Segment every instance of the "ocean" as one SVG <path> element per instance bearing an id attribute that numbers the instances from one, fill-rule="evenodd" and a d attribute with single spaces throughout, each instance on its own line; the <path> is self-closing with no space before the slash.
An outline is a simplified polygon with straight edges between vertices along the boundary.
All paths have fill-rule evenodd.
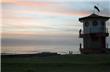
<path id="1" fill-rule="evenodd" d="M 78 54 L 80 53 L 79 49 L 79 45 L 82 39 L 79 39 L 78 36 L 74 37 L 73 38 L 73 34 L 72 36 L 31 36 L 19 37 L 15 37 L 7 38 L 3 37 L 1 41 L 1 52 L 4 54 L 29 54 L 33 53 L 46 52 L 56 52 L 60 54 L 68 54 L 70 50 L 71 52 L 72 50 L 73 54 Z"/>

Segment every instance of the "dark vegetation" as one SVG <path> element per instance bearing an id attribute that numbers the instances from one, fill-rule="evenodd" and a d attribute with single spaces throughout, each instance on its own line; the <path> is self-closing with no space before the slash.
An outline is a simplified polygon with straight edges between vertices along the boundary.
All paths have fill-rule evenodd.
<path id="1" fill-rule="evenodd" d="M 2 54 L 1 59 L 1 66 L 2 66 L 1 68 L 2 72 L 110 72 L 110 55 L 105 54 L 95 55 L 96 54 L 92 55 L 60 55 L 56 54 L 54 55 L 40 55 L 42 56 L 36 55 L 26 55 L 22 56 L 20 55 L 10 56 L 12 55 L 8 56 L 7 55 L 3 56 Z"/>

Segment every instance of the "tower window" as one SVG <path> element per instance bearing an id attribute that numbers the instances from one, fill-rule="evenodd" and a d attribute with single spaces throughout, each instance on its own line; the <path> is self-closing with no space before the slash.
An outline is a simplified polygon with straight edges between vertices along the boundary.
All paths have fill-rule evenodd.
<path id="1" fill-rule="evenodd" d="M 89 22 L 85 22 L 84 26 L 85 25 L 87 28 L 89 26 Z"/>
<path id="2" fill-rule="evenodd" d="M 95 20 L 93 23 L 93 26 L 97 26 L 98 24 L 97 20 L 96 22 Z"/>

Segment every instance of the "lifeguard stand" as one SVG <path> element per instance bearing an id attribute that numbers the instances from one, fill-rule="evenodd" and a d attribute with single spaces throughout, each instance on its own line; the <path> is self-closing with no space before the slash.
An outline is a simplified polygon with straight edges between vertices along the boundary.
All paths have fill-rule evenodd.
<path id="1" fill-rule="evenodd" d="M 106 22 L 110 17 L 101 16 L 94 13 L 90 15 L 85 17 L 79 18 L 79 20 L 82 24 L 83 22 L 83 32 L 80 28 L 79 35 L 80 36 L 78 37 L 83 38 L 83 47 L 82 49 L 82 44 L 80 44 L 80 52 L 83 54 L 92 54 L 96 53 L 94 54 L 101 53 L 106 53 L 107 52 L 106 41 L 106 37 L 109 36 L 108 29 L 106 27 Z"/>

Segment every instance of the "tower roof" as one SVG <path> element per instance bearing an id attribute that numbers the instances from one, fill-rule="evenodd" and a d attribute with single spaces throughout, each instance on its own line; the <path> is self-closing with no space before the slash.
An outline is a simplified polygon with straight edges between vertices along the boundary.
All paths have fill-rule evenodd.
<path id="1" fill-rule="evenodd" d="M 110 17 L 103 16 L 99 16 L 99 15 L 93 13 L 93 14 L 90 15 L 85 17 L 79 18 L 80 23 L 81 22 L 89 19 L 104 19 L 105 21 L 109 19 Z"/>

